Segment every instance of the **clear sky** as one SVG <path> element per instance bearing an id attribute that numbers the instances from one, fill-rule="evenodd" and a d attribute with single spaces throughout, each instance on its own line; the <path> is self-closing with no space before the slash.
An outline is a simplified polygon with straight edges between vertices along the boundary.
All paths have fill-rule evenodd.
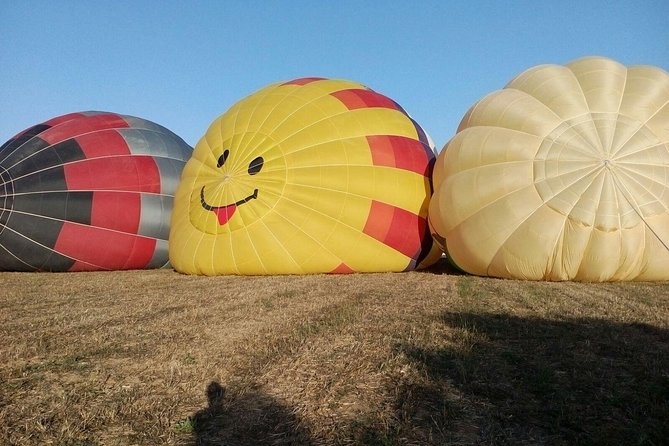
<path id="1" fill-rule="evenodd" d="M 501 87 L 523 70 L 542 63 L 562 64 L 586 55 L 603 55 L 628 65 L 649 63 L 669 71 L 669 0 L 589 0 L 457 1 L 440 0 L 410 1 L 245 0 L 193 1 L 156 0 L 74 1 L 0 1 L 0 143 L 30 126 L 65 113 L 89 110 L 111 111 L 141 117 L 166 126 L 194 146 L 211 122 L 238 100 L 271 83 L 310 75 L 355 80 L 397 101 L 425 128 L 440 149 L 453 135 L 462 115 L 481 97 Z"/>

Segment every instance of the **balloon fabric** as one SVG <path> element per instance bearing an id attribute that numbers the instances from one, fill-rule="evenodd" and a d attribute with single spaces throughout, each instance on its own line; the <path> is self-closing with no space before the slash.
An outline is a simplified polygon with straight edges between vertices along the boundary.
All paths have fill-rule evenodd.
<path id="1" fill-rule="evenodd" d="M 426 133 L 399 105 L 387 97 L 355 82 L 317 78 L 302 78 L 268 86 L 240 101 L 213 122 L 198 144 L 186 166 L 176 195 L 170 235 L 170 260 L 176 270 L 191 274 L 279 274 L 338 273 L 410 270 L 435 261 L 441 253 L 433 244 L 426 220 L 431 188 L 430 177 L 435 155 Z"/>
<path id="2" fill-rule="evenodd" d="M 621 280 L 669 280 L 669 73 L 654 66 L 625 66 L 604 57 L 587 57 L 565 65 L 539 65 L 515 77 L 505 88 L 480 99 L 465 115 L 456 134 L 439 154 L 433 174 L 435 192 L 430 205 L 429 219 L 432 232 L 455 264 L 464 271 L 479 275 L 538 280 L 616 281 Z"/>
<path id="3" fill-rule="evenodd" d="M 167 129 L 144 119 L 104 112 L 83 112 L 64 115 L 34 126 L 15 136 L 0 147 L 0 271 L 83 271 L 158 268 L 168 265 L 168 248 L 167 243 L 172 202 L 182 169 L 193 150 L 183 140 Z"/>

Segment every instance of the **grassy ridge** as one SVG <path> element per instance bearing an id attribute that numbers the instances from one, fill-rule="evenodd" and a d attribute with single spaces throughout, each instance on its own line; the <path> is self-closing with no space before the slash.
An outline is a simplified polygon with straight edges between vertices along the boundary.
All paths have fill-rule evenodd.
<path id="1" fill-rule="evenodd" d="M 189 277 L 165 270 L 75 274 L 34 274 L 0 273 L 0 335 L 6 340 L 0 348 L 0 444 L 19 445 L 47 444 L 75 446 L 119 445 L 392 444 L 664 444 L 669 432 L 669 283 L 627 283 L 611 284 L 539 283 L 461 276 L 442 264 L 426 272 L 337 276 L 240 277 Z"/>

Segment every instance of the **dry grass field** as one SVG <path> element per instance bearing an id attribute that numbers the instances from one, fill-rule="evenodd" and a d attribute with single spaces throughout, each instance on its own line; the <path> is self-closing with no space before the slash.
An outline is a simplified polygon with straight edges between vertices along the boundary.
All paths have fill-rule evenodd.
<path id="1" fill-rule="evenodd" d="M 669 283 L 538 283 L 474 277 L 458 274 L 442 263 L 428 271 L 392 274 L 255 277 L 193 277 L 167 270 L 102 273 L 0 273 L 0 444 L 77 446 L 122 445 L 479 445 L 656 445 L 667 444 L 669 436 Z"/>

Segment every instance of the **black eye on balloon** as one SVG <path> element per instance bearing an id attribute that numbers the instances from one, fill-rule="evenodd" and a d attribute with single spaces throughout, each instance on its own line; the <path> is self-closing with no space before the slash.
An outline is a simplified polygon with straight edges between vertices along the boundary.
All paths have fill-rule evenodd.
<path id="1" fill-rule="evenodd" d="M 264 160 L 262 157 L 258 157 L 251 161 L 249 165 L 248 170 L 249 175 L 254 175 L 258 173 L 259 173 L 263 166 Z"/>
<path id="2" fill-rule="evenodd" d="M 218 159 L 217 166 L 219 168 L 224 165 L 229 155 L 229 150 L 226 149 L 223 153 Z"/>

